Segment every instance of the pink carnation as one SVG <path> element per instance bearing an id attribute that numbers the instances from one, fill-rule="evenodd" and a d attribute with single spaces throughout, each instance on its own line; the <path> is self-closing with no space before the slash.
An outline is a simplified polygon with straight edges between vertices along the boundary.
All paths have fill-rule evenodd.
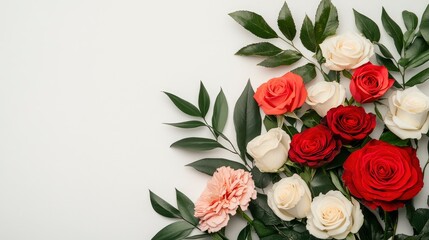
<path id="1" fill-rule="evenodd" d="M 229 220 L 229 214 L 235 215 L 238 207 L 240 207 L 243 211 L 247 209 L 251 199 L 256 199 L 256 192 L 254 182 L 250 173 L 243 170 L 235 170 L 229 167 L 219 167 L 212 178 L 208 183 L 206 188 L 197 201 L 195 205 L 195 217 L 200 218 L 199 227 L 202 231 L 216 232 L 226 226 Z"/>

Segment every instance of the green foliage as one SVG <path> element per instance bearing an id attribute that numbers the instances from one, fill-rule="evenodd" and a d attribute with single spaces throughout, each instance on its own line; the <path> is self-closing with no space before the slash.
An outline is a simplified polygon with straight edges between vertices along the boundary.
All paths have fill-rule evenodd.
<path id="1" fill-rule="evenodd" d="M 381 18 L 384 29 L 385 29 L 389 36 L 391 36 L 394 41 L 394 44 L 399 54 L 401 54 L 403 45 L 403 34 L 400 28 L 396 22 L 391 18 L 385 10 L 386 9 L 382 8 L 382 18 Z"/>
<path id="2" fill-rule="evenodd" d="M 296 29 L 294 21 L 292 15 L 288 6 L 286 2 L 285 2 L 279 13 L 278 20 L 277 19 L 278 26 L 280 30 L 286 38 L 292 41 L 294 38 L 296 34 Z"/>
<path id="3" fill-rule="evenodd" d="M 316 69 L 314 64 L 312 63 L 308 63 L 300 67 L 296 68 L 290 71 L 292 72 L 299 75 L 303 78 L 304 83 L 308 83 L 316 77 Z"/>
<path id="4" fill-rule="evenodd" d="M 316 41 L 315 33 L 314 29 L 313 24 L 309 17 L 306 15 L 303 22 L 301 29 L 300 35 L 300 39 L 305 48 L 306 48 L 312 52 L 316 52 L 318 45 Z"/>
<path id="5" fill-rule="evenodd" d="M 394 145 L 402 147 L 405 146 L 410 146 L 410 144 L 411 144 L 409 139 L 401 139 L 395 135 L 395 134 L 390 131 L 386 129 L 385 130 L 381 135 L 379 139 L 380 140 L 391 144 Z"/>
<path id="6" fill-rule="evenodd" d="M 282 49 L 279 48 L 272 44 L 268 42 L 262 42 L 260 43 L 256 43 L 248 45 L 240 49 L 236 54 L 236 55 L 247 56 L 274 56 L 282 52 Z"/>
<path id="7" fill-rule="evenodd" d="M 217 148 L 225 148 L 217 141 L 212 139 L 197 137 L 191 137 L 189 138 L 185 138 L 177 141 L 173 143 L 170 147 L 173 147 L 185 149 L 199 151 L 204 151 L 211 150 Z"/>
<path id="8" fill-rule="evenodd" d="M 250 212 L 251 212 L 254 219 L 260 221 L 264 223 L 264 225 L 274 225 L 279 224 L 282 222 L 281 221 L 275 214 L 268 205 L 267 200 L 267 196 L 264 194 L 258 193 L 257 197 L 256 199 L 251 201 L 249 207 Z"/>
<path id="9" fill-rule="evenodd" d="M 202 117 L 205 117 L 209 109 L 210 105 L 210 98 L 208 93 L 205 87 L 202 82 L 200 82 L 200 86 L 198 102 L 199 109 Z"/>
<path id="10" fill-rule="evenodd" d="M 274 56 L 269 57 L 262 61 L 263 62 L 258 63 L 258 65 L 266 67 L 272 68 L 284 65 L 290 65 L 296 62 L 301 59 L 302 55 L 298 52 L 293 50 L 286 50 Z"/>
<path id="11" fill-rule="evenodd" d="M 217 96 L 215 101 L 212 119 L 212 123 L 213 127 L 215 130 L 215 134 L 218 135 L 218 133 L 222 133 L 226 124 L 228 116 L 228 104 L 225 96 L 222 90 L 221 89 L 219 93 Z"/>
<path id="12" fill-rule="evenodd" d="M 373 42 L 378 42 L 380 38 L 380 31 L 376 23 L 372 20 L 366 16 L 353 9 L 355 20 L 355 24 L 358 30 L 368 39 Z"/>
<path id="13" fill-rule="evenodd" d="M 230 160 L 222 158 L 204 158 L 189 164 L 185 166 L 189 166 L 192 167 L 196 170 L 209 175 L 213 175 L 215 172 L 217 168 L 224 166 L 228 166 L 234 169 L 240 169 L 247 170 L 247 168 L 242 164 L 235 161 Z"/>
<path id="14" fill-rule="evenodd" d="M 159 231 L 152 239 L 153 240 L 170 240 L 174 239 L 178 240 L 183 239 L 189 235 L 195 227 L 185 221 L 179 221 L 168 225 L 164 228 Z"/>
<path id="15" fill-rule="evenodd" d="M 277 38 L 278 36 L 276 32 L 269 26 L 262 16 L 259 15 L 253 12 L 247 11 L 237 11 L 229 14 L 235 21 L 241 25 L 246 29 L 255 35 L 261 38 L 268 39 L 273 38 Z"/>
<path id="16" fill-rule="evenodd" d="M 181 214 L 178 209 L 177 209 L 161 198 L 151 191 L 149 191 L 150 193 L 150 199 L 152 207 L 157 213 L 165 217 L 172 218 L 181 218 Z"/>
<path id="17" fill-rule="evenodd" d="M 182 112 L 191 116 L 195 116 L 198 117 L 202 116 L 201 112 L 200 111 L 197 107 L 185 100 L 173 94 L 166 92 L 164 92 L 170 99 L 178 109 L 182 111 Z"/>
<path id="18" fill-rule="evenodd" d="M 195 128 L 199 127 L 206 126 L 203 122 L 194 120 L 190 120 L 192 121 L 187 121 L 175 123 L 165 123 L 165 124 L 180 128 Z"/>
<path id="19" fill-rule="evenodd" d="M 338 15 L 336 8 L 331 2 L 331 0 L 322 0 L 318 6 L 315 18 L 315 23 L 314 30 L 316 41 L 319 44 L 323 42 L 326 38 L 335 34 L 338 27 L 339 26 Z"/>

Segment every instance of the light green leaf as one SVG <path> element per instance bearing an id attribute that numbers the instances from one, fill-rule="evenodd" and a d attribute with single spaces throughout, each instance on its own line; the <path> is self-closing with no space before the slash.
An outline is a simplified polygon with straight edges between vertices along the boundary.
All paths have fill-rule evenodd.
<path id="1" fill-rule="evenodd" d="M 405 85 L 406 86 L 410 87 L 415 85 L 423 83 L 429 79 L 429 68 L 427 69 L 425 69 L 415 75 L 406 82 Z"/>
<path id="2" fill-rule="evenodd" d="M 236 170 L 241 169 L 245 170 L 247 171 L 246 167 L 242 164 L 235 161 L 227 160 L 229 159 L 217 158 L 205 158 L 194 162 L 187 165 L 185 166 L 190 166 L 197 170 L 201 172 L 209 175 L 213 175 L 219 167 L 226 166 L 228 166 Z"/>
<path id="3" fill-rule="evenodd" d="M 183 219 L 195 226 L 198 224 L 198 220 L 195 216 L 194 218 L 194 203 L 184 194 L 178 190 L 176 188 L 176 197 L 178 208 L 180 212 Z"/>
<path id="4" fill-rule="evenodd" d="M 157 213 L 165 217 L 172 218 L 181 218 L 181 215 L 178 209 L 177 209 L 167 202 L 151 191 L 149 190 L 150 195 L 150 199 L 152 207 Z"/>
<path id="5" fill-rule="evenodd" d="M 309 17 L 306 15 L 303 22 L 300 33 L 300 39 L 305 48 L 306 48 L 312 52 L 316 52 L 318 45 L 316 41 L 315 33 L 314 29 L 313 24 Z"/>
<path id="6" fill-rule="evenodd" d="M 258 64 L 258 65 L 271 68 L 276 67 L 283 65 L 290 65 L 296 62 L 301 59 L 302 55 L 298 52 L 293 50 L 286 50 L 274 56 L 266 58 L 266 59 Z"/>
<path id="7" fill-rule="evenodd" d="M 171 239 L 179 240 L 183 239 L 189 235 L 195 227 L 185 221 L 178 221 L 166 226 L 157 233 L 152 239 L 153 240 L 173 240 Z"/>
<path id="8" fill-rule="evenodd" d="M 249 56 L 273 56 L 279 54 L 283 50 L 270 43 L 266 42 L 260 42 L 262 43 L 257 43 L 251 44 L 240 49 L 236 54 L 236 55 Z"/>
<path id="9" fill-rule="evenodd" d="M 326 38 L 330 36 L 335 35 L 337 29 L 339 25 L 337 9 L 332 3 L 331 0 L 322 0 L 320 3 L 316 12 L 315 21 L 314 31 L 317 43 L 322 43 Z"/>
<path id="10" fill-rule="evenodd" d="M 192 137 L 188 138 L 182 139 L 173 143 L 170 147 L 175 147 L 185 149 L 202 151 L 211 150 L 217 148 L 224 148 L 222 145 L 215 140 L 211 139 L 195 137 Z"/>
<path id="11" fill-rule="evenodd" d="M 389 36 L 391 36 L 394 41 L 394 44 L 399 54 L 401 54 L 403 46 L 403 34 L 400 28 L 388 14 L 385 10 L 386 9 L 382 8 L 382 18 L 381 18 L 384 29 L 385 29 Z"/>
<path id="12" fill-rule="evenodd" d="M 180 110 L 184 113 L 190 115 L 190 116 L 201 117 L 202 115 L 198 108 L 194 106 L 194 105 L 183 99 L 173 94 L 166 92 L 164 92 L 170 99 L 174 104 Z"/>
<path id="13" fill-rule="evenodd" d="M 414 13 L 405 10 L 405 11 L 402 12 L 402 17 L 407 30 L 409 31 L 413 31 L 417 28 L 418 22 L 418 18 Z"/>
<path id="14" fill-rule="evenodd" d="M 200 82 L 200 86 L 198 102 L 200 112 L 201 112 L 202 117 L 205 117 L 209 109 L 210 103 L 210 98 L 208 93 L 205 87 L 202 82 Z"/>
<path id="15" fill-rule="evenodd" d="M 268 39 L 273 38 L 277 38 L 278 36 L 274 30 L 269 26 L 262 16 L 259 15 L 253 12 L 247 11 L 237 11 L 229 14 L 235 21 L 241 25 L 246 29 L 255 35 L 261 38 Z"/>
<path id="16" fill-rule="evenodd" d="M 292 41 L 294 38 L 296 34 L 296 29 L 294 21 L 290 10 L 286 2 L 285 2 L 281 10 L 280 11 L 277 22 L 280 30 L 285 36 L 288 39 Z"/>
<path id="17" fill-rule="evenodd" d="M 420 25 L 419 30 L 422 36 L 429 45 L 429 6 L 428 4 L 422 16 L 422 17 Z"/>
<path id="18" fill-rule="evenodd" d="M 368 39 L 373 42 L 378 42 L 380 39 L 380 31 L 376 23 L 372 20 L 366 16 L 353 9 L 355 20 L 355 24 L 358 30 Z"/>
<path id="19" fill-rule="evenodd" d="M 317 74 L 316 73 L 315 65 L 311 63 L 308 63 L 304 65 L 293 70 L 290 71 L 292 72 L 299 75 L 303 78 L 304 83 L 308 83 L 315 78 Z"/>
<path id="20" fill-rule="evenodd" d="M 217 136 L 219 134 L 217 133 L 222 133 L 226 124 L 228 115 L 228 104 L 225 96 L 222 90 L 223 89 L 221 89 L 215 101 L 212 119 L 212 123 L 213 127 L 216 131 L 215 132 Z"/>

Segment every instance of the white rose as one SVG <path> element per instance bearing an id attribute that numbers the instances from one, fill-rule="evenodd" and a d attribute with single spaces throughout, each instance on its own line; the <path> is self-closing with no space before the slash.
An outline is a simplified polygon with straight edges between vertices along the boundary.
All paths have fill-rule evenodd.
<path id="1" fill-rule="evenodd" d="M 323 57 L 327 60 L 324 64 L 328 69 L 336 71 L 340 71 L 346 69 L 354 69 L 368 62 L 370 57 L 374 54 L 374 50 L 373 45 L 369 40 L 362 36 L 356 33 L 350 33 L 350 32 L 342 35 L 338 35 L 330 37 L 324 40 L 320 45 Z"/>
<path id="2" fill-rule="evenodd" d="M 327 112 L 332 108 L 342 105 L 346 97 L 346 91 L 345 87 L 341 85 L 337 82 L 331 82 L 321 81 L 310 87 L 307 90 L 308 95 L 307 96 L 306 103 L 313 109 L 322 117 L 326 116 Z"/>
<path id="3" fill-rule="evenodd" d="M 311 194 L 309 189 L 307 185 L 303 179 L 299 175 L 295 174 L 291 177 L 283 178 L 279 182 L 275 183 L 272 187 L 267 193 L 267 201 L 269 206 L 277 216 L 281 219 L 286 221 L 290 221 L 296 218 L 302 218 L 306 217 L 310 209 L 311 201 Z"/>
<path id="4" fill-rule="evenodd" d="M 279 128 L 271 128 L 268 132 L 257 137 L 251 140 L 247 145 L 247 151 L 254 159 L 256 167 L 262 172 L 276 172 L 284 165 L 287 160 L 291 140 L 289 136 L 284 131 Z"/>
<path id="5" fill-rule="evenodd" d="M 340 191 L 330 191 L 324 195 L 321 194 L 313 199 L 311 206 L 311 210 L 307 218 L 307 224 L 306 228 L 309 230 L 310 234 L 318 238 L 323 239 L 333 238 L 338 239 L 345 239 L 349 233 L 357 233 L 362 225 L 364 220 L 364 217 L 360 208 L 360 204 L 353 197 L 351 203 Z"/>
<path id="6" fill-rule="evenodd" d="M 411 138 L 416 139 L 420 139 L 422 134 L 426 134 L 429 129 L 429 97 L 422 93 L 417 87 L 413 86 L 413 87 L 400 91 L 398 90 L 392 93 L 389 99 L 389 109 L 384 120 L 386 126 L 396 135 L 402 139 L 406 139 Z"/>

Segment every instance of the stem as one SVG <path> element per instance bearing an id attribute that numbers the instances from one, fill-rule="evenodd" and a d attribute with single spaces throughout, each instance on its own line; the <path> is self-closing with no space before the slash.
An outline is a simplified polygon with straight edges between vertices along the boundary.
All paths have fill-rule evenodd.
<path id="1" fill-rule="evenodd" d="M 253 223 L 253 221 L 240 207 L 237 209 L 240 214 L 244 220 L 245 219 L 251 226 Z"/>
<path id="2" fill-rule="evenodd" d="M 387 211 L 384 210 L 384 221 L 385 225 L 384 232 L 384 240 L 388 240 L 387 231 L 388 226 L 387 219 L 388 218 Z"/>
<path id="3" fill-rule="evenodd" d="M 399 70 L 400 75 L 401 73 L 402 81 L 402 88 L 405 89 L 405 70 L 407 69 L 403 69 L 396 60 L 397 59 L 392 58 L 392 59 L 396 65 Z"/>
<path id="4" fill-rule="evenodd" d="M 423 169 L 423 178 L 425 173 L 426 167 L 427 167 L 429 163 L 429 159 L 428 159 Z"/>

